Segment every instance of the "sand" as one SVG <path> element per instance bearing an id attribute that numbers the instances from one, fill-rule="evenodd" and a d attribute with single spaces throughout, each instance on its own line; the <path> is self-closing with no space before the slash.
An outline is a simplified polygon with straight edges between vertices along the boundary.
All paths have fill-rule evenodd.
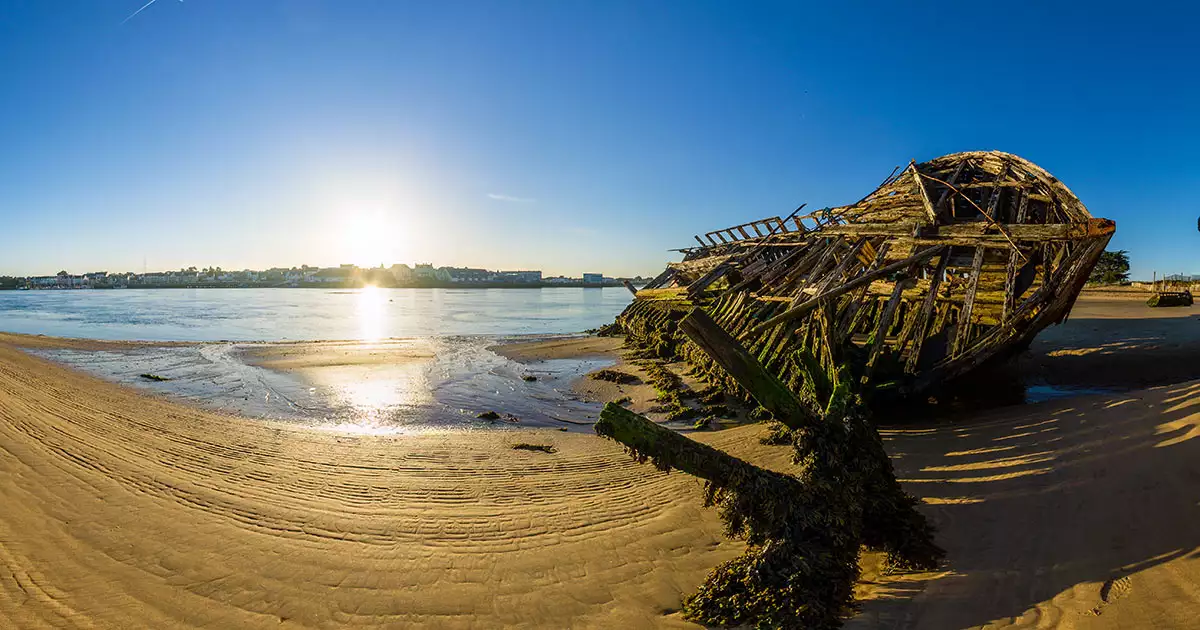
<path id="1" fill-rule="evenodd" d="M 149 397 L 63 368 L 18 350 L 29 339 L 5 335 L 0 338 L 0 627 L 271 627 L 599 628 L 692 627 L 673 613 L 713 566 L 740 553 L 741 543 L 725 540 L 714 512 L 701 507 L 698 481 L 633 463 L 617 445 L 595 437 L 547 430 L 452 432 L 399 435 L 352 435 L 220 415 Z M 1200 615 L 1200 490 L 1200 381 L 1000 409 L 943 423 L 885 429 L 886 445 L 907 488 L 923 499 L 950 557 L 943 572 L 884 579 L 868 571 L 854 628 L 1056 627 L 1071 628 L 1189 627 Z M 1068 335 L 1058 347 L 1034 347 L 1031 355 L 1071 363 L 1121 341 L 1088 334 L 1162 325 L 1161 339 L 1182 361 L 1200 337 L 1189 309 L 1127 310 L 1086 299 L 1059 334 Z M 787 469 L 787 449 L 758 445 L 759 426 L 690 435 L 767 467 Z M 1109 369 L 1131 354 L 1154 355 L 1154 344 L 1126 339 L 1108 355 Z M 554 445 L 555 453 L 512 450 L 517 441 Z M 1095 324 L 1106 314 L 1127 318 L 1125 326 Z"/>

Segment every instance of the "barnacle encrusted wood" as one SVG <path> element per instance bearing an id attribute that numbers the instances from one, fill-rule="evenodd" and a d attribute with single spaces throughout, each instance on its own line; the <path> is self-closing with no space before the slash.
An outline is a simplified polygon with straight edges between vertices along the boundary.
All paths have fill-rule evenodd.
<path id="1" fill-rule="evenodd" d="M 1092 218 L 1077 196 L 1045 170 L 1015 155 L 991 151 L 952 154 L 899 170 L 859 202 L 799 216 L 773 217 L 695 236 L 699 246 L 683 249 L 684 257 L 636 294 L 635 301 L 618 319 L 632 344 L 663 358 L 678 354 L 706 362 L 683 346 L 675 324 L 691 306 L 701 306 L 786 383 L 802 386 L 799 363 L 805 356 L 824 364 L 836 357 L 849 366 L 857 379 L 873 383 L 876 395 L 913 395 L 1024 348 L 1045 327 L 1064 320 L 1116 227 L 1111 220 Z"/>

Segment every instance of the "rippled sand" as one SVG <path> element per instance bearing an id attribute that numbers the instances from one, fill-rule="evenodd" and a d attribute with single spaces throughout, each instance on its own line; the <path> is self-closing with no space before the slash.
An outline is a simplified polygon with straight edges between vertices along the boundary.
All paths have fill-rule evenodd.
<path id="1" fill-rule="evenodd" d="M 616 627 L 682 623 L 665 616 L 712 566 L 739 553 L 739 544 L 723 541 L 715 515 L 700 506 L 699 483 L 682 475 L 664 475 L 632 462 L 616 445 L 590 436 L 549 431 L 439 433 L 397 436 L 352 436 L 212 414 L 145 397 L 0 345 L 0 618 L 0 627 L 284 627 L 401 626 L 428 623 L 436 627 Z M 512 450 L 515 441 L 553 444 L 556 454 Z"/>
<path id="2" fill-rule="evenodd" d="M 196 410 L 107 383 L 28 355 L 0 338 L 0 628 L 81 627 L 338 628 L 342 627 L 555 628 L 688 627 L 674 612 L 713 566 L 740 553 L 740 544 L 723 539 L 715 513 L 700 506 L 700 484 L 683 474 L 663 474 L 631 461 L 617 445 L 591 436 L 550 430 L 450 432 L 403 435 L 351 435 Z M 854 628 L 1058 627 L 1067 628 L 1188 628 L 1200 617 L 1200 402 L 1200 381 L 1150 389 L 1001 409 L 955 423 L 885 430 L 886 445 L 908 490 L 922 497 L 950 557 L 943 573 L 879 578 L 867 557 L 861 612 L 847 624 Z M 760 426 L 694 435 L 767 467 L 787 470 L 787 450 L 757 445 Z M 554 454 L 512 450 L 516 441 L 554 445 Z"/>

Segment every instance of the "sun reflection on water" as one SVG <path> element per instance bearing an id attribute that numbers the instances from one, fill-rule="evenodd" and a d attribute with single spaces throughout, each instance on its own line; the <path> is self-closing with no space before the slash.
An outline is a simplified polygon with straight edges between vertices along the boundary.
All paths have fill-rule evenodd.
<path id="1" fill-rule="evenodd" d="M 383 292 L 374 286 L 366 286 L 358 291 L 356 306 L 356 314 L 359 325 L 359 338 L 368 341 L 376 341 L 384 338 L 386 299 Z"/>

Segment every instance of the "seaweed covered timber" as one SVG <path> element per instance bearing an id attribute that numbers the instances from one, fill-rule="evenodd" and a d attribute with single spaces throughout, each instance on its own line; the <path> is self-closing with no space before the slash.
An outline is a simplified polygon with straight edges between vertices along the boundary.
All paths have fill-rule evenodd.
<path id="1" fill-rule="evenodd" d="M 799 216 L 768 218 L 696 236 L 697 246 L 681 250 L 685 255 L 635 295 L 636 299 L 617 320 L 631 345 L 660 358 L 684 357 L 713 380 L 736 392 L 737 387 L 679 335 L 676 324 L 694 305 L 702 308 L 736 337 L 777 376 L 796 391 L 805 386 L 802 363 L 814 361 L 824 366 L 846 365 L 859 383 L 870 383 L 875 398 L 922 394 L 990 362 L 1020 352 L 1045 327 L 1064 320 L 1116 227 L 1113 221 L 1094 218 L 1068 188 L 1037 165 L 1011 154 L 991 151 L 952 154 L 895 171 L 874 191 L 856 203 Z"/>
<path id="2" fill-rule="evenodd" d="M 1045 171 L 1016 156 L 991 151 L 948 155 L 895 173 L 861 202 L 800 217 L 772 218 L 710 233 L 641 292 L 616 322 L 636 354 L 662 361 L 683 357 L 717 389 L 750 397 L 778 423 L 763 442 L 791 446 L 794 470 L 787 473 L 764 469 L 683 436 L 611 402 L 595 424 L 596 433 L 621 443 L 636 459 L 706 480 L 706 504 L 717 508 L 729 535 L 746 539 L 746 552 L 716 568 L 683 606 L 684 617 L 704 625 L 836 629 L 852 609 L 860 548 L 884 551 L 886 571 L 934 570 L 944 557 L 930 524 L 898 482 L 864 397 L 920 393 L 1021 348 L 1046 326 L 1064 319 L 1116 227 L 1111 221 L 1091 218 L 1077 197 Z"/>

